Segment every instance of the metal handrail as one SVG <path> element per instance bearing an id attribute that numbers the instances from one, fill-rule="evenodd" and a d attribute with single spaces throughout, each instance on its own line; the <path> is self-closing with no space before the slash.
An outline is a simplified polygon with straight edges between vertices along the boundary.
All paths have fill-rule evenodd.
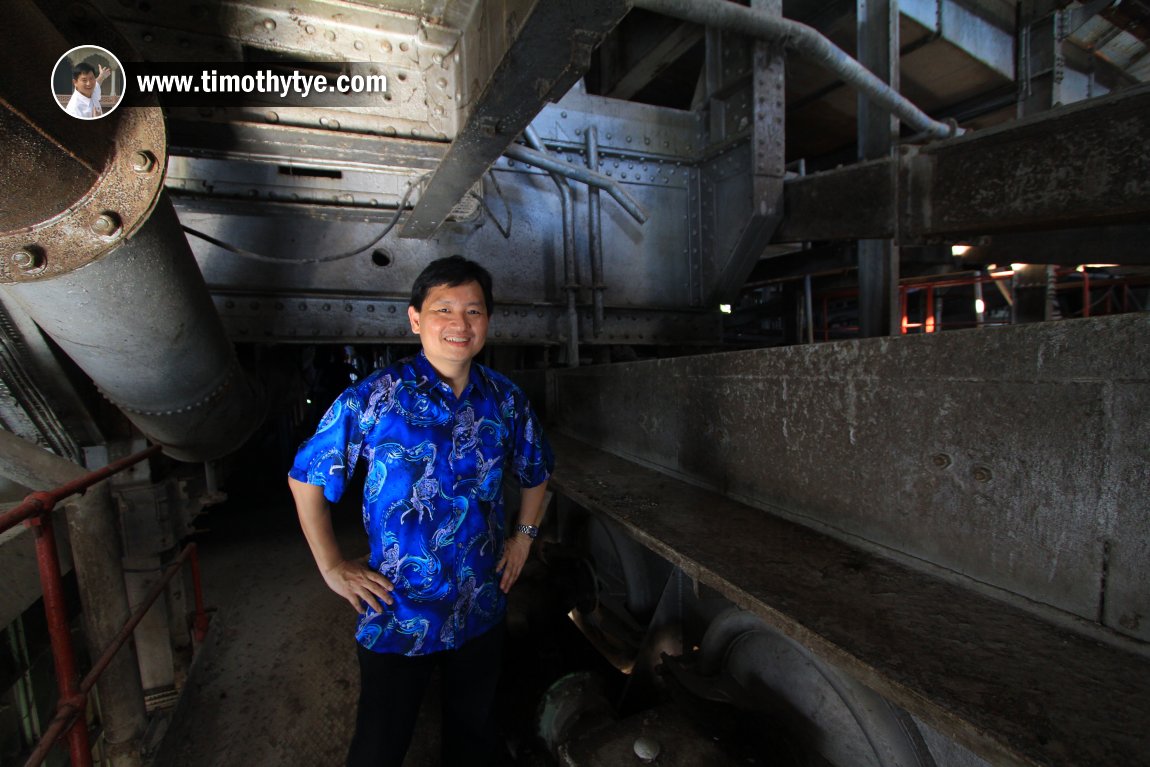
<path id="1" fill-rule="evenodd" d="M 26 762 L 24 767 L 38 767 L 61 736 L 67 731 L 72 767 L 92 767 L 92 758 L 86 723 L 81 715 L 87 710 L 88 696 L 101 675 L 178 571 L 186 562 L 191 564 L 195 603 L 194 634 L 197 642 L 203 642 L 208 626 L 201 584 L 197 550 L 194 543 L 189 543 L 168 567 L 161 578 L 146 594 L 143 602 L 104 651 L 88 673 L 77 686 L 75 653 L 72 645 L 60 565 L 52 520 L 52 512 L 58 503 L 160 452 L 158 444 L 110 464 L 53 490 L 30 493 L 18 506 L 0 515 L 0 534 L 22 522 L 33 530 L 59 694 L 56 714 Z"/>
<path id="2" fill-rule="evenodd" d="M 140 606 L 108 646 L 79 685 L 78 695 L 71 699 L 61 698 L 56 714 L 43 734 L 36 748 L 25 763 L 24 767 L 37 767 L 43 763 L 52 747 L 59 738 L 86 709 L 88 696 L 102 674 L 111 663 L 116 653 L 129 641 L 133 632 L 182 566 L 190 561 L 192 568 L 196 609 L 194 623 L 194 635 L 197 643 L 202 643 L 206 635 L 208 623 L 199 576 L 199 564 L 196 543 L 189 543 L 165 570 L 160 579 L 149 590 Z M 91 764 L 90 754 L 86 764 Z"/>
<path id="3" fill-rule="evenodd" d="M 18 524 L 36 516 L 50 512 L 58 502 L 72 495 L 82 492 L 106 478 L 120 472 L 161 451 L 161 446 L 155 445 L 137 453 L 109 464 L 50 491 L 40 491 L 29 494 L 19 505 L 0 515 L 0 534 Z"/>

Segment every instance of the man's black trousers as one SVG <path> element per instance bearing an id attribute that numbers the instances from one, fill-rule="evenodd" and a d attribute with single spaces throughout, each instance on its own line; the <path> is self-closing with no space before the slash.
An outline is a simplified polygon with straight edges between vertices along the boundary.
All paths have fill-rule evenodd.
<path id="1" fill-rule="evenodd" d="M 444 767 L 477 767 L 493 763 L 500 744 L 495 702 L 501 664 L 505 625 L 501 624 L 457 649 L 422 656 L 376 653 L 357 645 L 361 684 L 355 731 L 347 762 L 348 767 L 401 767 L 413 734 L 422 699 L 436 667 L 440 669 L 442 684 L 442 728 L 440 732 L 442 763 Z"/>

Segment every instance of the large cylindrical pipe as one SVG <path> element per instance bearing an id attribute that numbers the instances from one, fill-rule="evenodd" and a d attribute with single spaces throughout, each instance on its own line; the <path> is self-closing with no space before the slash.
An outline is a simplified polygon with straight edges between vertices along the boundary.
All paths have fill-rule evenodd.
<path id="1" fill-rule="evenodd" d="M 948 138 L 959 132 L 955 125 L 934 120 L 816 30 L 806 25 L 726 0 L 635 0 L 636 7 L 697 24 L 733 32 L 780 44 L 822 65 L 872 100 L 886 108 L 916 130 L 933 138 Z"/>
<path id="2" fill-rule="evenodd" d="M 158 104 L 118 109 L 97 120 L 81 121 L 67 114 L 43 94 L 44 82 L 16 77 L 0 96 L 0 129 L 8 140 L 0 157 L 0 182 L 13 202 L 0 211 L 0 286 L 92 379 L 101 390 L 147 436 L 175 458 L 194 462 L 217 458 L 238 448 L 263 416 L 257 390 L 241 370 L 169 200 L 162 193 L 167 158 L 164 119 Z M 49 72 L 67 44 L 52 20 L 30 0 L 14 0 L 6 24 L 0 27 L 0 44 L 32 72 Z M 88 8 L 78 6 L 68 12 L 75 18 L 83 17 L 88 42 L 109 46 L 131 59 L 131 49 L 111 23 Z"/>
<path id="3" fill-rule="evenodd" d="M 162 195 L 151 216 L 133 238 L 103 258 L 52 279 L 8 285 L 6 290 L 149 439 L 163 446 L 166 453 L 183 461 L 214 460 L 238 447 L 262 421 L 263 413 L 257 389 L 240 368 L 169 199 Z"/>

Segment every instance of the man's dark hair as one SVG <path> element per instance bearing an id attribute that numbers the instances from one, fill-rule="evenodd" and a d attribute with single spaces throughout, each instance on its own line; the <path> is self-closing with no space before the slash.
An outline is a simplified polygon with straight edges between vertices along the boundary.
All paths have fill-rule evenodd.
<path id="1" fill-rule="evenodd" d="M 478 283 L 484 295 L 487 314 L 492 314 L 494 304 L 491 275 L 483 266 L 460 255 L 454 255 L 433 261 L 427 265 L 414 282 L 409 304 L 418 311 L 422 311 L 422 305 L 429 291 L 433 288 L 439 286 L 455 287 L 471 282 Z"/>
<path id="2" fill-rule="evenodd" d="M 94 66 L 87 62 L 81 62 L 73 67 L 72 74 L 72 78 L 73 82 L 83 74 L 89 73 L 88 74 L 96 75 L 98 74 Z"/>

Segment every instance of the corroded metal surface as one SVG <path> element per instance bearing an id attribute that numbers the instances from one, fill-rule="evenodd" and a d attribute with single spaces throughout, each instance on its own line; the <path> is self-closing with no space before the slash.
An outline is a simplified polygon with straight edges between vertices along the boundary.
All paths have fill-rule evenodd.
<path id="1" fill-rule="evenodd" d="M 11 62 L 20 62 L 20 77 L 6 70 L 0 102 L 0 125 L 7 145 L 0 166 L 0 181 L 7 193 L 0 214 L 0 284 L 38 281 L 63 274 L 99 259 L 130 237 L 148 217 L 161 190 L 167 157 L 164 118 L 158 106 L 121 108 L 97 120 L 79 120 L 68 115 L 47 96 L 45 79 L 24 75 L 30 72 L 51 72 L 59 55 L 73 46 L 55 26 L 84 31 L 84 44 L 103 44 L 126 55 L 132 50 L 108 21 L 80 3 L 71 4 L 66 11 L 52 7 L 42 10 L 27 0 L 21 0 L 5 10 L 10 15 L 0 34 L 0 44 Z"/>
<path id="2" fill-rule="evenodd" d="M 6 286 L 5 290 L 124 413 L 148 437 L 163 446 L 168 455 L 187 461 L 208 460 L 232 452 L 258 425 L 264 416 L 261 392 L 239 367 L 170 203 L 164 197 L 138 234 L 106 257 L 74 271 L 51 279 Z"/>
<path id="3" fill-rule="evenodd" d="M 161 188 L 167 156 L 163 117 L 159 107 L 125 108 L 104 119 L 115 121 L 110 152 L 93 185 L 78 200 L 70 201 L 60 198 L 62 208 L 56 215 L 35 224 L 0 234 L 0 284 L 28 282 L 55 277 L 97 260 L 131 237 L 147 218 L 154 206 Z M 62 114 L 60 120 L 74 119 Z"/>

